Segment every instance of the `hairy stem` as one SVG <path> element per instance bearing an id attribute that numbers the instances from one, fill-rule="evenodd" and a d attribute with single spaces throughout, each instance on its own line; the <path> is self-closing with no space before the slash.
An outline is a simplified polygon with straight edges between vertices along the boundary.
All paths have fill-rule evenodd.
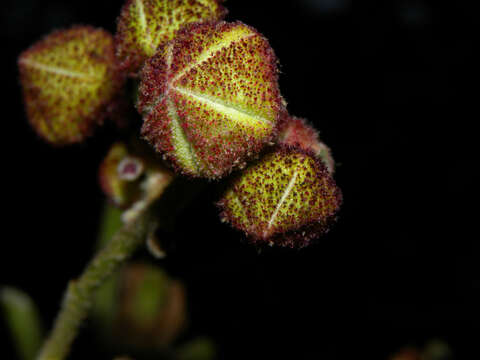
<path id="1" fill-rule="evenodd" d="M 80 326 L 87 316 L 94 299 L 95 292 L 100 285 L 122 265 L 143 242 L 152 225 L 153 219 L 151 211 L 147 210 L 140 215 L 134 220 L 126 224 L 115 234 L 111 240 L 92 260 L 79 278 L 70 282 L 64 297 L 62 306 L 50 335 L 38 355 L 37 360 L 63 360 L 67 355 Z"/>

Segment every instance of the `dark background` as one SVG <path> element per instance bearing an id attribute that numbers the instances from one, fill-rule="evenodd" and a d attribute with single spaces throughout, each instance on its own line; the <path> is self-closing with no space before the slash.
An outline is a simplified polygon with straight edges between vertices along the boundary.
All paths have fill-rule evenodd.
<path id="1" fill-rule="evenodd" d="M 474 340 L 478 336 L 480 278 L 478 274 L 478 196 L 473 190 L 477 163 L 477 136 L 472 127 L 478 120 L 478 58 L 475 54 L 478 16 L 471 1 L 405 1 L 293 0 L 288 1 L 228 0 L 229 20 L 239 19 L 257 28 L 268 37 L 281 62 L 281 87 L 292 114 L 308 118 L 321 132 L 322 139 L 331 146 L 338 165 L 336 179 L 344 193 L 345 204 L 335 229 L 306 250 L 270 249 L 259 254 L 256 249 L 240 240 L 242 235 L 219 223 L 213 202 L 219 194 L 206 190 L 182 215 L 170 254 L 160 265 L 187 283 L 191 328 L 185 336 L 208 334 L 218 343 L 221 359 L 382 359 L 405 345 L 421 345 L 430 338 L 441 338 L 451 345 L 458 359 L 478 358 Z M 114 136 L 105 128 L 85 144 L 59 149 L 41 142 L 29 127 L 23 111 L 16 64 L 18 54 L 50 30 L 80 22 L 103 27 L 113 32 L 122 1 L 63 1 L 3 0 L 0 18 L 2 89 L 2 148 L 3 208 L 0 253 L 0 284 L 9 284 L 26 290 L 37 302 L 47 325 L 54 317 L 67 281 L 79 274 L 92 253 L 103 199 L 97 184 L 96 169 Z M 97 358 L 93 332 L 87 326 L 76 343 L 71 359 Z M 3 360 L 14 358 L 9 341 L 1 348 Z M 0 339 L 8 339 L 2 326 Z"/>

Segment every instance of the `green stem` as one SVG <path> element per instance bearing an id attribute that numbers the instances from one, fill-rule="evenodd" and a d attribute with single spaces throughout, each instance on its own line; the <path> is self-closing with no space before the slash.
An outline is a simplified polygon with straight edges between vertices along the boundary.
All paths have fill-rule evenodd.
<path id="1" fill-rule="evenodd" d="M 36 360 L 63 360 L 67 355 L 80 326 L 88 314 L 94 299 L 95 292 L 99 286 L 123 264 L 144 241 L 146 236 L 152 225 L 152 212 L 147 210 L 136 219 L 125 225 L 114 235 L 112 239 L 92 260 L 78 279 L 70 282 L 67 289 L 60 312 L 56 320 L 52 331 Z"/>

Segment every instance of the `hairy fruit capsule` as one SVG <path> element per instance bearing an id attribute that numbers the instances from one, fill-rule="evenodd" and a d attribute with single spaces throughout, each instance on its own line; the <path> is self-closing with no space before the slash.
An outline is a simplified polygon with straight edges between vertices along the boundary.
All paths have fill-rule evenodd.
<path id="1" fill-rule="evenodd" d="M 116 70 L 116 62 L 113 37 L 105 31 L 88 26 L 76 26 L 69 29 L 55 31 L 38 42 L 20 55 L 18 62 L 20 73 L 20 77 L 27 114 L 31 125 L 43 139 L 53 144 L 61 145 L 81 142 L 91 133 L 95 125 L 102 123 L 107 112 L 107 108 L 115 97 L 122 83 L 123 78 Z"/>
<path id="2" fill-rule="evenodd" d="M 258 161 L 250 166 L 233 180 L 219 204 L 221 211 L 221 219 L 232 224 L 234 228 L 244 231 L 249 239 L 258 244 L 266 244 L 300 248 L 306 246 L 316 237 L 328 231 L 330 223 L 336 218 L 336 214 L 342 202 L 342 195 L 324 164 L 311 153 L 298 148 L 279 146 L 276 150 L 267 154 Z"/>
<path id="3" fill-rule="evenodd" d="M 333 173 L 335 169 L 335 162 L 331 154 L 330 148 L 320 140 L 318 131 L 314 128 L 304 119 L 292 116 L 287 114 L 281 131 L 279 137 L 279 143 L 291 146 L 297 146 L 307 151 L 311 151 L 325 163 L 330 173 Z"/>
<path id="4" fill-rule="evenodd" d="M 225 9 L 218 0 L 127 0 L 123 7 L 117 23 L 116 45 L 117 56 L 121 63 L 121 68 L 134 75 L 146 60 L 153 55 L 161 44 L 173 38 L 176 31 L 185 25 L 193 22 L 216 21 L 220 20 L 227 14 Z"/>
<path id="5" fill-rule="evenodd" d="M 274 138 L 279 121 L 284 110 L 283 100 L 279 92 L 277 74 L 277 60 L 267 40 L 254 29 L 240 22 L 230 23 L 195 24 L 183 29 L 175 38 L 148 60 L 142 71 L 138 107 L 144 118 L 142 135 L 182 173 L 196 177 L 219 178 L 229 173 L 235 166 L 242 167 L 247 159 L 257 153 Z"/>

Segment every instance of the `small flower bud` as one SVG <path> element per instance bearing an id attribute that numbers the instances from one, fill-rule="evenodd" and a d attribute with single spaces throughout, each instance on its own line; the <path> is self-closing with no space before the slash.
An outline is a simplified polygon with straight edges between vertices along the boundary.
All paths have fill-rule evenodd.
<path id="1" fill-rule="evenodd" d="M 107 342 L 117 348 L 132 350 L 161 349 L 171 344 L 186 326 L 187 318 L 187 301 L 185 287 L 181 281 L 171 278 L 161 268 L 145 263 L 134 263 L 128 265 L 112 277 L 110 283 L 103 284 L 96 296 L 92 313 L 97 329 Z M 121 338 L 121 343 L 117 340 Z"/>
<path id="2" fill-rule="evenodd" d="M 233 167 L 243 167 L 247 158 L 256 154 L 273 139 L 281 115 L 284 110 L 283 101 L 278 88 L 276 58 L 267 40 L 254 29 L 240 22 L 230 23 L 220 23 L 194 24 L 178 32 L 176 37 L 147 61 L 142 71 L 138 108 L 144 118 L 142 133 L 157 151 L 164 153 L 179 171 L 195 177 L 219 178 L 229 173 Z"/>
<path id="3" fill-rule="evenodd" d="M 172 39 L 176 31 L 188 23 L 206 21 L 219 21 L 227 14 L 225 8 L 221 5 L 219 0 L 169 0 L 165 1 L 155 0 L 127 0 L 118 19 L 116 39 L 117 56 L 121 63 L 121 68 L 133 74 L 137 72 L 146 59 L 153 56 L 160 44 Z"/>
<path id="4" fill-rule="evenodd" d="M 389 359 L 392 360 L 421 360 L 422 358 L 420 352 L 415 349 L 411 348 L 406 348 L 401 351 Z"/>
<path id="5" fill-rule="evenodd" d="M 308 245 L 312 239 L 327 231 L 331 222 L 335 219 L 342 201 L 341 191 L 337 186 L 323 163 L 309 152 L 296 148 L 284 146 L 279 146 L 275 151 L 267 154 L 257 162 L 253 164 L 237 177 L 229 187 L 219 205 L 222 210 L 221 219 L 230 223 L 236 228 L 244 231 L 249 239 L 256 243 L 300 248 Z"/>
<path id="6" fill-rule="evenodd" d="M 107 155 L 101 164 L 99 174 L 101 188 L 108 197 L 116 205 L 122 207 L 126 207 L 135 201 L 140 195 L 140 190 L 138 185 L 124 178 L 121 173 L 122 170 L 120 166 L 124 160 L 129 158 L 129 153 L 126 145 L 122 143 L 115 143 L 110 149 Z"/>
<path id="7" fill-rule="evenodd" d="M 173 176 L 171 172 L 164 168 L 149 147 L 137 142 L 129 146 L 123 143 L 119 142 L 112 146 L 100 167 L 99 174 L 101 188 L 108 197 L 117 206 L 128 209 L 123 216 L 124 220 L 128 221 L 132 219 L 147 206 L 161 195 L 167 186 L 171 183 Z"/>
<path id="8" fill-rule="evenodd" d="M 206 337 L 198 337 L 188 342 L 183 344 L 176 349 L 176 360 L 212 360 L 217 359 L 217 352 L 215 344 L 212 340 Z"/>
<path id="9" fill-rule="evenodd" d="M 438 339 L 433 339 L 426 344 L 422 352 L 422 360 L 454 360 L 454 355 L 452 350 L 448 344 L 442 340 Z"/>
<path id="10" fill-rule="evenodd" d="M 81 142 L 92 132 L 94 126 L 101 123 L 106 115 L 107 109 L 120 88 L 123 78 L 116 70 L 116 62 L 113 37 L 106 31 L 87 26 L 76 26 L 69 29 L 56 31 L 45 37 L 20 55 L 18 62 L 20 73 L 20 78 L 28 117 L 31 124 L 37 133 L 48 142 L 59 145 Z"/>
<path id="11" fill-rule="evenodd" d="M 186 325 L 186 296 L 183 283 L 169 278 L 160 268 L 145 264 L 134 264 L 126 268 L 122 275 L 120 287 L 120 310 L 117 329 L 122 332 L 121 337 L 131 344 L 140 347 L 160 347 L 165 346 L 172 342 Z"/>
<path id="12" fill-rule="evenodd" d="M 117 167 L 117 173 L 120 180 L 133 181 L 137 180 L 143 172 L 144 166 L 143 162 L 139 159 L 129 156 L 125 156 L 120 162 Z"/>
<path id="13" fill-rule="evenodd" d="M 405 347 L 394 355 L 388 359 L 393 360 L 449 360 L 453 359 L 453 353 L 451 349 L 448 344 L 443 341 L 438 339 L 435 339 L 430 341 L 422 348 Z"/>
<path id="14" fill-rule="evenodd" d="M 304 119 L 291 116 L 287 114 L 284 120 L 284 126 L 283 126 L 279 136 L 279 143 L 292 146 L 297 146 L 305 150 L 312 152 L 325 163 L 330 173 L 333 173 L 335 168 L 335 163 L 329 147 L 319 139 L 319 132 L 314 128 Z"/>

